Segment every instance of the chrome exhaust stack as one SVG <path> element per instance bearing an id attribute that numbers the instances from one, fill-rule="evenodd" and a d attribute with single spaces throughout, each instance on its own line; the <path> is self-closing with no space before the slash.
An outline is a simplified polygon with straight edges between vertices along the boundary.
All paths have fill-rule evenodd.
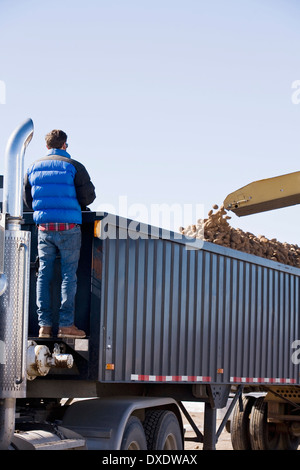
<path id="1" fill-rule="evenodd" d="M 3 214 L 8 214 L 8 228 L 11 229 L 18 230 L 22 219 L 23 211 L 22 195 L 24 172 L 24 158 L 26 149 L 32 138 L 33 134 L 33 122 L 30 118 L 23 123 L 11 134 L 7 144 L 5 156 L 5 170 L 3 194 Z"/>
<path id="2" fill-rule="evenodd" d="M 6 148 L 3 199 L 3 211 L 0 216 L 0 449 L 7 449 L 10 444 L 15 425 L 15 408 L 16 398 L 26 398 L 26 361 L 28 318 L 30 251 L 30 232 L 20 230 L 23 213 L 22 192 L 23 188 L 24 158 L 26 149 L 33 136 L 33 120 L 28 119 L 12 133 Z"/>

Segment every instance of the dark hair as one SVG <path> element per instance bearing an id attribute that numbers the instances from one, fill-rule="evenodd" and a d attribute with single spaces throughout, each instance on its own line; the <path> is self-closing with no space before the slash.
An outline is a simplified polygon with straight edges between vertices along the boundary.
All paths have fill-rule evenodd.
<path id="1" fill-rule="evenodd" d="M 67 140 L 67 136 L 66 133 L 61 130 L 57 130 L 55 129 L 48 133 L 45 137 L 47 147 L 52 148 L 61 148 Z"/>

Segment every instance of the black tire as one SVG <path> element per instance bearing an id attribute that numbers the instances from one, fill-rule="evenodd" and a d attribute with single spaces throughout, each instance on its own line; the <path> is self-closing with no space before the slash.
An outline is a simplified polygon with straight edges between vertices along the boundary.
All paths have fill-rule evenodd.
<path id="1" fill-rule="evenodd" d="M 251 446 L 253 450 L 277 450 L 279 446 L 280 436 L 276 431 L 276 426 L 267 422 L 267 402 L 264 401 L 264 397 L 260 397 L 255 400 L 252 411 L 250 421 L 250 428 L 249 426 L 250 434 Z"/>
<path id="2" fill-rule="evenodd" d="M 251 445 L 253 450 L 292 450 L 297 443 L 297 439 L 290 438 L 288 434 L 277 430 L 275 423 L 268 423 L 267 418 L 267 411 L 268 403 L 264 401 L 264 397 L 260 397 L 254 402 L 250 420 L 250 433 Z"/>
<path id="3" fill-rule="evenodd" d="M 135 416 L 131 416 L 128 421 L 125 428 L 121 445 L 121 450 L 147 450 L 147 443 L 145 434 L 144 429 L 139 419 Z"/>
<path id="4" fill-rule="evenodd" d="M 250 419 L 250 415 L 252 407 L 255 401 L 255 397 L 249 396 L 250 397 L 244 396 L 242 398 L 242 411 L 240 411 L 240 405 L 238 401 L 234 408 L 232 419 L 230 424 L 230 428 L 232 445 L 234 450 L 251 450 L 251 445 L 249 429 Z"/>
<path id="5" fill-rule="evenodd" d="M 147 412 L 144 424 L 148 450 L 183 450 L 183 441 L 181 429 L 177 417 L 173 412 L 166 410 L 154 410 Z"/>

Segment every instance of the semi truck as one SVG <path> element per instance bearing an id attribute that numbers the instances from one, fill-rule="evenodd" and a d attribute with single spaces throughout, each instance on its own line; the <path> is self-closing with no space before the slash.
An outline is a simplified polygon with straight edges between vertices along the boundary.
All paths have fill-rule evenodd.
<path id="1" fill-rule="evenodd" d="M 103 450 L 183 450 L 185 442 L 183 416 L 187 419 L 194 432 L 193 440 L 203 444 L 203 450 L 213 450 L 229 419 L 233 449 L 297 449 L 300 436 L 300 391 L 299 387 L 300 325 L 299 316 L 300 270 L 296 268 L 141 223 L 109 213 L 88 211 L 83 212 L 81 257 L 79 262 L 75 314 L 75 324 L 87 333 L 86 339 L 56 338 L 38 338 L 35 292 L 38 265 L 37 246 L 37 230 L 31 212 L 23 211 L 22 196 L 24 156 L 34 132 L 32 119 L 28 119 L 11 134 L 6 147 L 2 210 L 0 214 L 0 449 L 32 450 L 96 449 Z M 57 255 L 51 291 L 53 315 L 57 322 L 60 299 L 60 259 Z M 188 401 L 204 404 L 203 431 L 194 421 L 184 405 Z M 222 423 L 217 427 L 217 410 L 227 407 Z"/>

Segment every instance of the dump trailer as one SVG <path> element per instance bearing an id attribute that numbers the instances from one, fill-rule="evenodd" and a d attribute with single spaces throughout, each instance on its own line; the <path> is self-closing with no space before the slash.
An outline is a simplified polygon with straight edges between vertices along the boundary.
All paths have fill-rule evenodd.
<path id="1" fill-rule="evenodd" d="M 295 268 L 168 231 L 111 214 L 88 211 L 83 213 L 81 255 L 77 274 L 78 282 L 75 311 L 75 324 L 88 333 L 85 339 L 68 339 L 54 338 L 38 338 L 35 291 L 38 265 L 37 246 L 37 231 L 31 212 L 24 212 L 21 201 L 24 153 L 33 133 L 33 122 L 29 119 L 15 130 L 7 145 L 2 209 L 0 226 L 0 449 L 26 449 L 179 450 L 184 448 L 183 415 L 187 418 L 195 433 L 194 440 L 203 443 L 203 449 L 213 449 L 230 415 L 234 448 L 297 448 L 300 432 L 299 357 L 300 353 L 299 308 L 300 270 Z M 51 293 L 54 319 L 57 326 L 60 297 L 60 260 L 57 256 Z M 203 432 L 196 425 L 184 406 L 185 401 L 204 402 Z M 217 410 L 229 405 L 220 427 L 216 428 Z"/>

